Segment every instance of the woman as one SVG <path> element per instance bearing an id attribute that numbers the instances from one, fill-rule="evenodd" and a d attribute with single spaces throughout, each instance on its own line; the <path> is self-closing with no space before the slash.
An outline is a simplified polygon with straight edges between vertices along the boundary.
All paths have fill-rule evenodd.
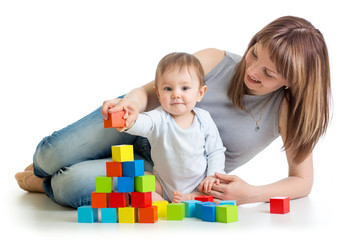
<path id="1" fill-rule="evenodd" d="M 226 169 L 227 173 L 242 165 L 262 150 L 281 134 L 289 167 L 289 176 L 277 182 L 262 186 L 253 186 L 234 175 L 215 174 L 224 183 L 213 187 L 211 194 L 217 199 L 236 199 L 238 204 L 267 201 L 273 196 L 287 196 L 292 199 L 306 196 L 310 193 L 313 182 L 313 165 L 312 152 L 319 139 L 326 131 L 329 120 L 329 107 L 331 95 L 328 53 L 322 34 L 304 19 L 289 16 L 276 19 L 264 28 L 253 37 L 243 57 L 216 49 L 208 49 L 195 53 L 204 68 L 208 92 L 198 106 L 210 112 L 218 128 L 226 149 Z M 90 193 L 95 187 L 95 177 L 105 173 L 105 162 L 110 159 L 110 146 L 117 144 L 134 144 L 136 157 L 145 159 L 147 172 L 152 170 L 152 162 L 149 156 L 149 145 L 146 139 L 118 132 L 113 129 L 103 129 L 102 120 L 107 118 L 108 112 L 116 112 L 126 106 L 129 111 L 125 114 L 127 124 L 131 125 L 137 118 L 139 112 L 150 110 L 159 105 L 157 98 L 153 91 L 154 81 L 133 90 L 123 98 L 104 101 L 101 111 L 97 110 L 75 123 L 45 138 L 40 142 L 34 155 L 34 170 L 31 165 L 26 171 L 15 175 L 21 188 L 30 191 L 45 191 L 50 198 L 62 205 L 76 207 L 90 203 Z"/>

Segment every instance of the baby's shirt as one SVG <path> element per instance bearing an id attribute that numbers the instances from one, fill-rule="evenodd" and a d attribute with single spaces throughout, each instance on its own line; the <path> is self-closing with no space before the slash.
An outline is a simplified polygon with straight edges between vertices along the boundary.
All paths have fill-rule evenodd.
<path id="1" fill-rule="evenodd" d="M 151 156 L 154 163 L 153 172 L 161 183 L 166 196 L 162 195 L 169 201 L 173 199 L 173 192 L 176 190 L 186 193 L 194 192 L 202 180 L 207 176 L 214 175 L 214 172 L 224 173 L 225 163 L 225 150 L 217 128 L 210 115 L 207 111 L 197 108 L 193 109 L 195 116 L 192 125 L 186 129 L 180 128 L 171 115 L 159 107 L 151 111 L 140 114 L 137 120 L 131 129 L 127 130 L 128 133 L 145 137 L 149 140 L 151 147 Z"/>

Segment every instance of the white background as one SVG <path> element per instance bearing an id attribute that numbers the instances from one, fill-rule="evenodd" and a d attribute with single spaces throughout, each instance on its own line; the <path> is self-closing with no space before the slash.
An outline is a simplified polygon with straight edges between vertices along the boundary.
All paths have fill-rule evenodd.
<path id="1" fill-rule="evenodd" d="M 355 1 L 313 1 L 306 0 L 294 2 L 287 0 L 229 1 L 198 0 L 166 1 L 153 0 L 147 1 L 66 1 L 13 1 L 0 1 L 0 48 L 1 160 L 2 164 L 1 179 L 1 202 L 5 232 L 13 233 L 21 228 L 23 234 L 36 236 L 40 239 L 56 236 L 61 237 L 72 236 L 77 233 L 81 236 L 86 236 L 82 226 L 72 223 L 77 220 L 75 211 L 58 207 L 47 199 L 33 194 L 26 194 L 18 188 L 13 175 L 31 163 L 33 153 L 38 142 L 45 136 L 79 119 L 101 105 L 104 100 L 114 98 L 153 79 L 155 68 L 161 57 L 170 52 L 177 51 L 193 52 L 210 47 L 242 54 L 252 36 L 272 20 L 285 15 L 293 15 L 305 18 L 321 30 L 327 42 L 330 58 L 333 97 L 334 101 L 332 122 L 325 138 L 321 140 L 314 151 L 315 179 L 313 191 L 307 199 L 292 201 L 295 206 L 302 206 L 274 226 L 264 222 L 270 217 L 264 213 L 256 218 L 254 213 L 267 205 L 242 206 L 240 211 L 250 218 L 249 224 L 244 224 L 238 229 L 233 227 L 229 233 L 239 236 L 269 236 L 286 232 L 290 238 L 299 238 L 317 233 L 329 236 L 355 234 L 359 236 L 359 220 L 352 220 L 360 217 L 359 191 L 360 145 L 360 67 L 360 13 Z M 284 153 L 280 151 L 282 143 L 277 139 L 268 149 L 234 173 L 252 184 L 265 184 L 287 177 L 287 166 Z M 228 225 L 203 225 L 198 229 L 193 227 L 191 232 L 187 231 L 186 227 L 180 223 L 177 228 L 166 229 L 167 224 L 142 227 L 137 226 L 126 234 L 134 238 L 140 234 L 153 238 L 161 236 L 174 237 L 187 237 L 177 232 L 201 235 L 224 236 L 229 229 Z M 53 213 L 57 217 L 66 216 L 64 222 L 72 222 L 70 229 L 51 224 Z M 99 238 L 107 231 L 103 227 L 88 237 Z M 298 221 L 303 210 L 308 212 L 308 219 Z"/>

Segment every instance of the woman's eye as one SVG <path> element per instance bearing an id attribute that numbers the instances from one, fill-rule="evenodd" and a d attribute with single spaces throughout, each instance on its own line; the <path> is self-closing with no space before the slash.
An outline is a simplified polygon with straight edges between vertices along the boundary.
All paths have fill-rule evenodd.
<path id="1" fill-rule="evenodd" d="M 252 50 L 252 54 L 256 59 L 257 57 L 257 56 L 255 52 L 255 51 L 254 47 Z"/>

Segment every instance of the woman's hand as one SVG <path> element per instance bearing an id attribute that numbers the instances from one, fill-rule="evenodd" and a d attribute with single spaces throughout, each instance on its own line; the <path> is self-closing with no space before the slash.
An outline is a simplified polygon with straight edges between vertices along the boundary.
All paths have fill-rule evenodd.
<path id="1" fill-rule="evenodd" d="M 125 97 L 121 99 L 118 99 L 120 98 L 104 101 L 101 111 L 102 115 L 105 120 L 108 118 L 108 113 L 111 113 L 120 111 L 124 111 L 125 113 L 123 117 L 126 121 L 126 127 L 124 128 L 117 128 L 118 131 L 123 131 L 127 129 L 134 124 L 134 123 L 138 117 L 139 113 L 139 107 L 136 101 L 134 101 L 130 98 Z"/>
<path id="2" fill-rule="evenodd" d="M 214 184 L 210 193 L 215 199 L 214 201 L 218 203 L 221 200 L 237 200 L 237 205 L 252 202 L 251 197 L 253 196 L 254 192 L 253 193 L 254 187 L 250 185 L 236 175 L 230 175 L 215 173 L 215 176 L 222 182 L 219 184 Z"/>

